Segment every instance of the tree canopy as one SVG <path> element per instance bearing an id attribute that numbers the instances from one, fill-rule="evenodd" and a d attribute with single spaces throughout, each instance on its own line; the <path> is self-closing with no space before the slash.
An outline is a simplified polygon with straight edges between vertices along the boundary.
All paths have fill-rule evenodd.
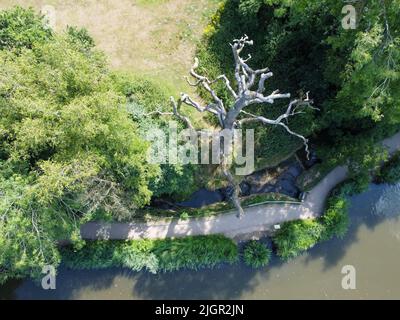
<path id="1" fill-rule="evenodd" d="M 237 37 L 244 33 L 254 40 L 253 65 L 267 65 L 275 75 L 271 79 L 272 87 L 284 88 L 293 94 L 309 91 L 320 111 L 291 120 L 292 129 L 314 138 L 313 142 L 323 144 L 329 147 L 318 149 L 320 157 L 329 158 L 332 154 L 325 157 L 324 150 L 344 145 L 338 142 L 344 139 L 350 141 L 359 137 L 373 136 L 377 139 L 398 127 L 400 122 L 399 89 L 400 28 L 398 16 L 400 1 L 360 1 L 355 4 L 357 11 L 357 27 L 353 30 L 344 30 L 341 24 L 343 3 L 333 0 L 312 1 L 302 0 L 297 1 L 285 0 L 230 0 L 224 2 L 206 30 L 206 38 L 199 48 L 199 57 L 203 64 L 205 73 L 212 77 L 222 72 L 229 73 L 233 64 L 230 54 L 230 48 L 226 44 L 226 39 Z M 277 163 L 299 147 L 295 144 L 286 143 L 283 147 L 281 142 L 284 138 L 281 132 L 258 128 L 257 139 L 258 143 L 257 154 L 259 161 L 266 157 L 269 165 Z M 281 112 L 283 105 L 277 109 L 264 105 L 258 110 L 267 115 Z M 219 89 L 221 96 L 225 90 L 225 99 L 229 99 L 227 91 L 221 85 Z M 361 151 L 352 149 L 356 154 Z"/>
<path id="2" fill-rule="evenodd" d="M 22 16 L 21 25 L 10 24 L 10 30 L 2 29 L 1 43 L 6 43 L 0 53 L 0 157 L 0 279 L 4 280 L 9 276 L 20 276 L 39 273 L 42 266 L 48 264 L 58 265 L 59 259 L 57 240 L 79 240 L 79 225 L 99 211 L 109 212 L 117 219 L 129 217 L 139 208 L 149 203 L 152 194 L 148 183 L 159 175 L 159 168 L 146 162 L 147 143 L 142 138 L 126 107 L 126 97 L 116 87 L 103 55 L 95 50 L 85 31 L 69 28 L 64 34 L 56 35 L 49 32 L 43 21 L 29 10 L 18 8 L 0 14 L 0 24 L 9 17 Z M 21 35 L 30 33 L 25 37 L 31 41 L 22 40 L 14 34 Z M 49 36 L 45 42 L 43 34 Z"/>

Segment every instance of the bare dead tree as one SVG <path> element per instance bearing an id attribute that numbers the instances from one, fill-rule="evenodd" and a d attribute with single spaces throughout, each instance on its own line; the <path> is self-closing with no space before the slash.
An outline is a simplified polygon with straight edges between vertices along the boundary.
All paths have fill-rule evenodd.
<path id="1" fill-rule="evenodd" d="M 307 155 L 309 155 L 308 140 L 302 135 L 292 131 L 285 122 L 288 118 L 297 114 L 304 113 L 304 107 L 314 108 L 308 94 L 304 97 L 290 101 L 285 112 L 275 119 L 269 119 L 265 117 L 252 114 L 244 110 L 247 106 L 258 104 L 272 104 L 279 99 L 288 99 L 292 96 L 288 93 L 283 94 L 276 90 L 268 94 L 264 94 L 266 80 L 272 77 L 273 73 L 267 68 L 254 70 L 247 63 L 251 58 L 251 54 L 245 59 L 241 58 L 241 53 L 246 45 L 253 46 L 253 41 L 249 40 L 248 36 L 245 35 L 239 39 L 235 39 L 231 45 L 230 43 L 235 63 L 235 70 L 234 74 L 236 83 L 236 91 L 232 86 L 228 78 L 223 74 L 211 80 L 195 71 L 199 65 L 199 60 L 195 57 L 195 62 L 190 71 L 190 75 L 194 78 L 195 82 L 192 82 L 186 77 L 188 83 L 192 86 L 200 86 L 210 94 L 212 101 L 204 107 L 186 94 L 182 92 L 178 101 L 171 97 L 173 112 L 167 114 L 173 114 L 186 123 L 189 128 L 194 128 L 189 118 L 180 114 L 180 108 L 182 103 L 192 107 L 201 112 L 209 112 L 215 115 L 219 122 L 221 130 L 228 129 L 232 130 L 250 122 L 260 122 L 267 125 L 273 125 L 280 126 L 286 130 L 289 134 L 297 137 L 303 141 Z M 224 154 L 224 148 L 220 148 L 221 152 L 221 164 L 222 170 L 230 185 L 233 189 L 232 201 L 238 211 L 238 216 L 241 218 L 244 212 L 239 199 L 240 188 L 231 171 L 231 166 L 228 160 L 230 155 Z M 234 99 L 234 103 L 227 108 L 211 86 L 218 81 L 222 81 Z"/>

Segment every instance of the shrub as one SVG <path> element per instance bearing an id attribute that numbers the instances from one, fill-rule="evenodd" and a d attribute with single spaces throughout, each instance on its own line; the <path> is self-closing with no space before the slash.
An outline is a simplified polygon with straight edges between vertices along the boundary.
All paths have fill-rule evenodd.
<path id="1" fill-rule="evenodd" d="M 387 162 L 383 165 L 383 166 L 379 171 L 377 175 L 377 181 L 380 183 L 385 183 L 394 184 L 400 181 L 400 152 L 398 152 Z"/>
<path id="2" fill-rule="evenodd" d="M 319 219 L 324 227 L 323 231 L 321 235 L 321 240 L 328 240 L 336 236 L 336 237 L 343 238 L 346 233 L 348 229 L 349 224 L 348 209 L 348 203 L 347 199 L 343 196 L 334 196 L 329 198 L 327 203 L 327 207 L 323 216 Z"/>
<path id="3" fill-rule="evenodd" d="M 197 269 L 205 267 L 214 267 L 223 262 L 232 264 L 238 260 L 238 251 L 237 246 L 232 240 L 220 235 L 214 235 L 210 236 L 204 236 L 188 237 L 176 239 L 168 239 L 155 241 L 152 251 L 158 258 L 160 271 L 174 271 L 184 268 L 193 269 Z"/>
<path id="4" fill-rule="evenodd" d="M 144 240 L 142 241 L 132 241 L 126 242 L 121 245 L 117 245 L 118 255 L 118 261 L 120 265 L 128 268 L 134 271 L 139 271 L 143 269 L 147 269 L 150 273 L 157 273 L 159 266 L 158 260 L 154 253 L 150 252 L 153 245 L 152 240 Z"/>
<path id="5" fill-rule="evenodd" d="M 355 177 L 348 179 L 345 184 L 342 185 L 341 189 L 341 193 L 346 195 L 351 196 L 362 193 L 367 190 L 372 180 L 371 176 L 368 172 L 364 174 L 358 175 Z"/>
<path id="6" fill-rule="evenodd" d="M 117 250 L 118 242 L 112 241 L 86 241 L 85 245 L 79 249 L 77 249 L 72 246 L 65 247 L 60 250 L 62 255 L 62 260 L 66 265 L 68 267 L 74 269 L 100 269 L 107 268 L 119 265 L 119 255 Z"/>
<path id="7" fill-rule="evenodd" d="M 95 42 L 93 38 L 89 35 L 88 31 L 84 28 L 79 28 L 71 26 L 67 26 L 67 34 L 71 42 L 77 45 L 81 48 L 87 51 L 95 47 Z"/>
<path id="8" fill-rule="evenodd" d="M 271 255 L 271 250 L 268 248 L 263 244 L 259 242 L 252 240 L 247 243 L 244 249 L 244 251 L 243 256 L 245 264 L 250 267 L 257 268 L 263 267 L 267 265 L 269 263 Z"/>
<path id="9" fill-rule="evenodd" d="M 362 185 L 362 189 L 359 184 L 352 178 L 346 180 L 338 185 L 331 191 L 331 195 L 334 196 L 352 196 L 360 193 L 364 191 L 365 187 L 363 186 Z"/>
<path id="10" fill-rule="evenodd" d="M 273 241 L 277 249 L 277 255 L 286 260 L 295 257 L 314 246 L 320 240 L 323 230 L 323 226 L 315 219 L 310 219 L 306 220 L 298 220 L 286 222 L 282 225 L 281 229 L 273 236 Z"/>
<path id="11" fill-rule="evenodd" d="M 69 268 L 78 269 L 95 269 L 113 267 L 126 267 L 135 271 L 139 271 L 145 269 L 153 273 L 178 270 L 183 268 L 192 269 L 197 269 L 205 267 L 214 267 L 222 263 L 228 263 L 232 264 L 238 260 L 238 251 L 237 246 L 232 240 L 220 235 L 211 235 L 209 236 L 197 236 L 173 239 L 153 240 L 140 240 L 120 241 L 116 240 L 100 241 L 89 241 L 83 248 L 76 250 L 72 247 L 67 247 L 62 249 L 62 256 L 64 264 Z"/>
<path id="12" fill-rule="evenodd" d="M 23 48 L 32 48 L 35 43 L 43 42 L 51 37 L 52 32 L 45 24 L 43 18 L 35 14 L 32 8 L 26 9 L 16 6 L 10 10 L 2 11 L 0 13 L 0 50 L 8 49 L 7 50 L 15 49 L 19 50 Z"/>
<path id="13" fill-rule="evenodd" d="M 319 242 L 329 240 L 335 237 L 343 238 L 346 233 L 349 225 L 348 208 L 348 201 L 345 197 L 345 193 L 349 184 L 343 184 L 337 188 L 332 192 L 332 196 L 327 201 L 327 205 L 324 213 L 321 217 L 314 219 L 289 221 L 284 223 L 281 229 L 273 237 L 273 241 L 276 247 L 278 256 L 286 260 L 297 256 L 309 249 Z"/>
<path id="14" fill-rule="evenodd" d="M 128 98 L 128 102 L 133 103 L 143 108 L 145 112 L 157 110 L 164 111 L 170 111 L 171 107 L 169 103 L 169 98 L 172 94 L 171 90 L 165 84 L 159 83 L 147 78 L 139 77 L 138 76 L 123 72 L 115 72 L 113 75 L 113 82 L 116 89 L 118 91 Z"/>

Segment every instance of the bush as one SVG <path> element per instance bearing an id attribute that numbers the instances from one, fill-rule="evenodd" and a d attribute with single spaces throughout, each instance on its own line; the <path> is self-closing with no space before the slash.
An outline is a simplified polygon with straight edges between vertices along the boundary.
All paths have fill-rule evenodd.
<path id="1" fill-rule="evenodd" d="M 223 262 L 230 263 L 235 263 L 238 259 L 238 250 L 236 245 L 232 240 L 220 235 L 213 235 L 209 236 L 188 237 L 177 239 L 168 239 L 156 241 L 152 252 L 156 255 L 159 260 L 159 266 L 161 271 L 174 271 L 182 268 L 197 269 L 204 267 L 213 267 Z"/>
<path id="2" fill-rule="evenodd" d="M 315 219 L 310 219 L 306 220 L 298 220 L 286 222 L 282 225 L 281 229 L 273 236 L 273 241 L 277 249 L 277 255 L 285 260 L 295 257 L 314 246 L 320 240 L 323 230 L 323 226 Z"/>
<path id="3" fill-rule="evenodd" d="M 113 72 L 113 82 L 116 90 L 124 95 L 128 100 L 128 104 L 131 103 L 144 109 L 144 112 L 148 112 L 157 110 L 164 111 L 171 111 L 171 106 L 169 102 L 169 97 L 174 94 L 169 87 L 164 83 L 159 83 L 152 79 L 144 77 L 139 77 L 130 73 L 122 72 Z M 138 118 L 143 114 L 137 114 Z M 147 120 L 145 119 L 137 119 L 140 120 Z M 146 117 L 150 119 L 152 118 Z"/>
<path id="4" fill-rule="evenodd" d="M 153 246 L 153 242 L 150 240 L 144 240 L 140 241 L 128 241 L 121 245 L 120 246 L 121 241 L 116 243 L 117 259 L 118 264 L 124 267 L 126 267 L 134 271 L 139 271 L 143 269 L 147 269 L 150 273 L 156 273 L 159 269 L 159 264 L 158 259 L 155 255 L 151 250 Z"/>
<path id="5" fill-rule="evenodd" d="M 369 173 L 365 173 L 348 179 L 337 187 L 332 193 L 336 193 L 342 195 L 351 196 L 359 194 L 365 192 L 368 188 L 372 180 L 371 174 L 370 176 Z"/>
<path id="6" fill-rule="evenodd" d="M 327 207 L 323 216 L 319 220 L 324 227 L 323 231 L 321 235 L 321 240 L 328 240 L 335 237 L 343 238 L 346 233 L 348 229 L 349 224 L 348 209 L 348 203 L 347 199 L 343 196 L 335 196 L 329 198 L 327 202 Z"/>
<path id="7" fill-rule="evenodd" d="M 94 241 L 88 242 L 81 250 L 76 250 L 72 247 L 67 247 L 62 249 L 62 260 L 67 267 L 75 269 L 98 269 L 112 267 L 126 267 L 135 271 L 139 271 L 145 269 L 153 273 L 179 270 L 180 269 L 197 269 L 205 267 L 214 267 L 222 263 L 227 263 L 232 264 L 238 260 L 238 251 L 237 246 L 232 240 L 220 235 L 211 235 L 209 236 L 197 236 L 173 239 L 154 240 L 106 241 Z"/>
<path id="8" fill-rule="evenodd" d="M 257 268 L 263 267 L 267 265 L 269 263 L 271 255 L 271 250 L 268 248 L 263 244 L 259 242 L 252 240 L 247 243 L 244 249 L 244 251 L 243 256 L 245 264 L 250 267 Z"/>
<path id="9" fill-rule="evenodd" d="M 282 227 L 273 237 L 273 241 L 276 247 L 278 256 L 286 260 L 297 256 L 309 249 L 319 242 L 329 240 L 335 237 L 343 238 L 347 231 L 349 226 L 348 207 L 348 202 L 343 193 L 345 189 L 344 185 L 335 190 L 332 195 L 327 201 L 327 205 L 324 214 L 320 217 L 315 219 L 297 220 L 285 222 Z"/>
<path id="10" fill-rule="evenodd" d="M 67 34 L 71 42 L 77 45 L 81 48 L 87 51 L 92 50 L 95 46 L 95 42 L 93 38 L 89 35 L 88 31 L 84 28 L 79 28 L 71 26 L 67 26 Z"/>
<path id="11" fill-rule="evenodd" d="M 380 183 L 384 183 L 395 184 L 399 182 L 400 180 L 400 152 L 398 152 L 387 162 L 385 163 L 379 171 L 377 175 L 377 181 Z"/>
<path id="12" fill-rule="evenodd" d="M 10 10 L 2 11 L 0 13 L 0 50 L 8 50 L 15 49 L 19 50 L 23 48 L 32 48 L 35 43 L 43 42 L 51 37 L 52 32 L 45 24 L 43 18 L 35 14 L 32 8 L 26 9 L 16 6 Z"/>
<path id="13" fill-rule="evenodd" d="M 77 250 L 74 246 L 63 247 L 60 251 L 62 256 L 62 260 L 69 268 L 76 269 L 101 269 L 113 267 L 118 265 L 120 261 L 119 256 L 117 248 L 119 243 L 115 241 L 86 241 L 85 245 Z"/>

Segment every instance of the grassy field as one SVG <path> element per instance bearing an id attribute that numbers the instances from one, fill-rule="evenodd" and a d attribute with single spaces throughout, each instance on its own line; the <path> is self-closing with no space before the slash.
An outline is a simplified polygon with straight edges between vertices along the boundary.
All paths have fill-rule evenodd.
<path id="1" fill-rule="evenodd" d="M 40 11 L 45 5 L 54 7 L 56 20 L 55 30 L 59 31 L 70 25 L 85 27 L 94 38 L 98 47 L 106 53 L 113 68 L 133 71 L 138 74 L 142 74 L 159 81 L 167 82 L 174 88 L 176 92 L 183 91 L 193 94 L 193 90 L 186 83 L 183 76 L 187 75 L 192 62 L 196 44 L 199 40 L 208 19 L 212 14 L 220 0 L 77 0 L 64 1 L 60 0 L 0 0 L 0 10 L 17 5 L 34 8 Z"/>

